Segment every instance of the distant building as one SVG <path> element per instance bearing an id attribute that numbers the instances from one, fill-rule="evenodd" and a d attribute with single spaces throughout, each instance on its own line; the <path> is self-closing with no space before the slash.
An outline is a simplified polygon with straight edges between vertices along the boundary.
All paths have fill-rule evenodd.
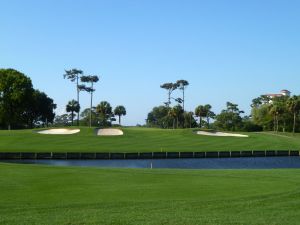
<path id="1" fill-rule="evenodd" d="M 281 90 L 280 93 L 274 94 L 265 94 L 265 96 L 266 96 L 272 99 L 272 98 L 286 96 L 290 97 L 291 93 L 290 91 L 286 90 Z"/>

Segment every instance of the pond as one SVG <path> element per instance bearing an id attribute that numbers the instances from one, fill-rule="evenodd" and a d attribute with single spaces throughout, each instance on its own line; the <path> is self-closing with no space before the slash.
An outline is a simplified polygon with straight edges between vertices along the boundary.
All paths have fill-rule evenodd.
<path id="1" fill-rule="evenodd" d="M 164 159 L 142 160 L 4 160 L 0 161 L 1 162 L 13 163 L 26 164 L 37 164 L 59 166 L 73 166 L 92 167 L 115 168 L 158 168 L 191 169 L 259 169 L 294 168 L 300 168 L 300 157 L 254 157 L 252 158 L 214 158 L 192 159 Z"/>

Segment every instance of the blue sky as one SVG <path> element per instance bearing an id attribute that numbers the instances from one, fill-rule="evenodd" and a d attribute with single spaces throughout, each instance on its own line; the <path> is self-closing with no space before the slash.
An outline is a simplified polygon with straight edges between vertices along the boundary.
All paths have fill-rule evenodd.
<path id="1" fill-rule="evenodd" d="M 240 105 L 241 109 L 249 112 L 252 99 L 264 93 L 278 92 L 282 89 L 288 89 L 294 94 L 300 94 L 300 22 L 300 1 L 253 0 L 249 1 L 231 0 L 194 1 L 158 0 L 109 0 L 105 1 L 95 0 L 51 0 L 46 1 L 30 0 L 1 0 L 0 5 L 0 68 L 14 68 L 31 77 L 34 87 L 46 92 L 58 105 L 57 114 L 63 113 L 67 101 L 76 98 L 75 85 L 63 78 L 64 69 L 77 68 L 81 69 L 87 74 L 100 74 L 100 82 L 96 84 L 95 103 L 106 100 L 114 106 L 122 104 L 127 108 L 128 115 L 124 119 L 124 124 L 131 125 L 144 122 L 148 112 L 155 106 L 162 104 L 167 98 L 166 92 L 158 87 L 165 82 L 174 82 L 179 79 L 187 79 L 190 83 L 186 95 L 186 109 L 193 110 L 197 105 L 210 103 L 217 114 L 225 105 L 226 101 L 231 101 Z M 82 93 L 82 108 L 88 107 L 89 95 Z"/>

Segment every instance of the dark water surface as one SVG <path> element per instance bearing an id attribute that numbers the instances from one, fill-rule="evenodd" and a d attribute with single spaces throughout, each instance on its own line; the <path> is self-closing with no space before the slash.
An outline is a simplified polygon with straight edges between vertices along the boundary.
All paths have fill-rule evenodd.
<path id="1" fill-rule="evenodd" d="M 65 166 L 72 166 L 95 167 L 118 168 L 166 168 L 189 169 L 264 169 L 287 168 L 300 168 L 300 157 L 259 157 L 255 158 L 219 158 L 187 159 L 166 159 L 144 160 L 4 160 L 0 161 L 1 162 L 13 163 L 26 164 L 40 164 L 44 165 Z"/>

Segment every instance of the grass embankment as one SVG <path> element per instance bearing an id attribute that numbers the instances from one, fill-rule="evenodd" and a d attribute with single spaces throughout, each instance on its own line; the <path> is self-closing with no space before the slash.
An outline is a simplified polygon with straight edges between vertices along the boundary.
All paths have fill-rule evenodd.
<path id="1" fill-rule="evenodd" d="M 245 133 L 249 135 L 249 138 L 225 137 L 214 137 L 197 135 L 190 129 L 169 130 L 142 128 L 121 128 L 124 132 L 124 136 L 105 137 L 96 136 L 94 129 L 82 127 L 80 133 L 71 135 L 44 135 L 36 133 L 35 130 L 0 131 L 0 152 L 29 152 L 33 151 L 38 152 L 144 152 L 167 151 L 183 152 L 186 151 L 206 151 L 263 150 L 298 150 L 300 145 L 300 135 L 265 133 Z"/>
<path id="2" fill-rule="evenodd" d="M 120 225 L 133 224 L 151 224 L 155 225 L 162 224 L 167 225 L 192 224 L 298 224 L 300 220 L 300 170 L 198 170 L 151 170 L 79 168 L 5 164 L 0 164 L 0 224 L 116 224 Z"/>

